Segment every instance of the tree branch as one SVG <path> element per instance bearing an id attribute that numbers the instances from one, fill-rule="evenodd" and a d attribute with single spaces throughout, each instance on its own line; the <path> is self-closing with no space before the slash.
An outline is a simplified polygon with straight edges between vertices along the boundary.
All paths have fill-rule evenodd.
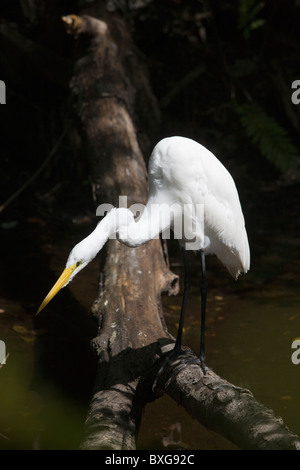
<path id="1" fill-rule="evenodd" d="M 158 383 L 175 401 L 183 406 L 192 417 L 196 419 L 204 426 L 222 435 L 242 449 L 253 450 L 300 450 L 300 439 L 287 428 L 280 417 L 276 417 L 272 411 L 256 400 L 249 390 L 235 386 L 219 376 L 213 370 L 208 369 L 205 376 L 196 362 L 184 368 L 184 360 L 197 362 L 197 357 L 192 352 L 185 352 L 176 361 L 167 363 L 163 374 Z M 176 371 L 181 367 L 183 368 L 176 376 Z M 162 385 L 165 380 L 168 385 Z"/>

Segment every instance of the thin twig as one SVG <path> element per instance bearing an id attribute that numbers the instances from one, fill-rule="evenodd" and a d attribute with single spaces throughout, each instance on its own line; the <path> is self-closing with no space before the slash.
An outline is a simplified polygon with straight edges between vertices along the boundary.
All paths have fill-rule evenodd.
<path id="1" fill-rule="evenodd" d="M 206 73 L 206 66 L 202 64 L 200 64 L 193 69 L 181 79 L 177 82 L 174 85 L 171 89 L 160 101 L 161 106 L 163 107 L 167 107 L 177 94 L 187 87 L 202 74 Z"/>
<path id="2" fill-rule="evenodd" d="M 53 148 L 52 148 L 47 157 L 42 164 L 34 174 L 15 192 L 1 205 L 0 206 L 0 213 L 19 196 L 37 177 L 49 162 L 56 153 L 68 128 L 68 124 L 62 132 L 59 137 Z"/>

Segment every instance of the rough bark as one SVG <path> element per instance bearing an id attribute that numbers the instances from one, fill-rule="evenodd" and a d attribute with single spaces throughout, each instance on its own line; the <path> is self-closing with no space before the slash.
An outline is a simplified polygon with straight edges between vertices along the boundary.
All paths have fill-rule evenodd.
<path id="1" fill-rule="evenodd" d="M 99 296 L 93 306 L 93 313 L 99 323 L 99 334 L 92 342 L 99 359 L 99 368 L 94 392 L 86 424 L 86 436 L 82 448 L 123 448 L 134 449 L 138 423 L 140 418 L 141 405 L 135 405 L 135 393 L 140 377 L 146 372 L 149 363 L 154 362 L 161 353 L 158 339 L 171 341 L 163 320 L 160 298 L 162 292 L 176 293 L 178 289 L 178 278 L 169 271 L 163 256 L 160 240 L 156 239 L 142 247 L 131 249 L 113 240 L 107 243 L 101 275 Z M 71 85 L 77 115 L 80 121 L 81 132 L 90 164 L 94 197 L 96 204 L 107 202 L 118 205 L 118 195 L 128 195 L 128 205 L 135 203 L 145 203 L 147 198 L 147 173 L 131 116 L 134 92 L 123 68 L 123 51 L 127 37 L 122 37 L 122 51 L 115 42 L 105 22 L 86 16 L 80 17 L 72 15 L 63 18 L 69 33 L 82 35 L 90 40 L 88 52 L 80 57 L 76 64 Z"/>
<path id="2" fill-rule="evenodd" d="M 199 365 L 193 364 L 180 370 L 184 363 L 184 359 L 197 362 L 192 352 L 185 351 L 182 356 L 177 358 L 175 362 L 166 363 L 163 375 L 158 382 L 157 387 L 161 386 L 174 400 L 182 405 L 190 415 L 208 428 L 222 435 L 237 445 L 240 449 L 249 450 L 300 450 L 300 439 L 287 428 L 280 417 L 276 417 L 273 412 L 255 399 L 251 391 L 234 385 L 217 375 L 213 370 L 209 369 L 204 376 Z"/>
<path id="3" fill-rule="evenodd" d="M 99 325 L 99 334 L 92 342 L 98 357 L 98 368 L 95 386 L 87 417 L 82 449 L 134 449 L 136 437 L 143 407 L 163 390 L 185 407 L 190 414 L 206 426 L 219 432 L 242 448 L 251 449 L 299 449 L 300 441 L 274 415 L 255 400 L 249 391 L 243 390 L 225 381 L 209 370 L 204 378 L 194 353 L 186 352 L 175 362 L 170 360 L 157 380 L 156 395 L 153 394 L 152 387 L 163 359 L 158 360 L 174 342 L 165 328 L 160 301 L 162 291 L 174 293 L 178 290 L 177 277 L 168 270 L 159 240 L 154 240 L 140 248 L 131 249 L 112 239 L 106 246 L 100 277 L 99 295 L 91 309 Z M 120 22 L 116 25 L 112 16 L 108 22 L 85 16 L 70 15 L 63 18 L 68 32 L 79 37 L 78 46 L 85 39 L 84 47 L 78 55 L 71 86 L 73 98 L 90 167 L 96 204 L 107 202 L 118 205 L 118 195 L 127 195 L 129 204 L 147 201 L 146 170 L 132 117 L 134 101 L 134 90 L 124 67 L 125 57 L 130 51 L 130 42 Z M 193 363 L 186 367 L 185 358 L 191 359 Z"/>

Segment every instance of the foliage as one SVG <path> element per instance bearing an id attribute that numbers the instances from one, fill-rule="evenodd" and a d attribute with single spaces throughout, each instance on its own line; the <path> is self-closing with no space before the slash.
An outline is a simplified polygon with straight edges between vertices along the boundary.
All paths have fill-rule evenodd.
<path id="1" fill-rule="evenodd" d="M 261 27 L 265 24 L 265 19 L 257 17 L 261 11 L 265 6 L 263 1 L 251 0 L 239 0 L 238 13 L 238 29 L 241 30 L 245 39 L 249 39 L 252 31 L 257 29 Z"/>
<path id="2" fill-rule="evenodd" d="M 282 172 L 284 172 L 292 168 L 296 165 L 296 161 L 297 149 L 291 140 L 287 132 L 274 118 L 267 114 L 262 107 L 255 103 L 249 103 L 241 105 L 235 105 L 235 109 L 239 117 L 240 122 L 244 128 L 248 136 L 251 140 L 253 144 L 257 146 L 261 154 L 265 157 Z"/>

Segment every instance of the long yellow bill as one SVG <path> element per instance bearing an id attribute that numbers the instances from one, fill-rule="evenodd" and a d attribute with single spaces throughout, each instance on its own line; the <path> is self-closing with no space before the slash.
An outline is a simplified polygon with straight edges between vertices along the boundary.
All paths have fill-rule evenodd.
<path id="1" fill-rule="evenodd" d="M 77 262 L 76 264 L 73 265 L 65 269 L 55 284 L 45 298 L 39 307 L 36 313 L 36 315 L 40 313 L 51 300 L 61 289 L 67 282 L 69 279 L 71 275 L 78 266 Z"/>

